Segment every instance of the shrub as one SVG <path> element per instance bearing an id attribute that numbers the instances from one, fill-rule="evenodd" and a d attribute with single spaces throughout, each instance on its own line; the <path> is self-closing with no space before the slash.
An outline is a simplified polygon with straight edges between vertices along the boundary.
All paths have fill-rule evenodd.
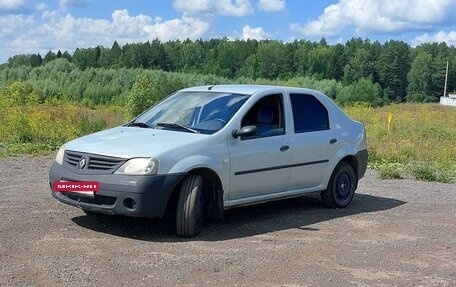
<path id="1" fill-rule="evenodd" d="M 434 181 L 446 183 L 450 183 L 455 179 L 456 175 L 456 170 L 448 169 L 437 165 L 433 165 L 428 163 L 418 163 L 411 165 L 410 171 L 414 177 L 420 180 L 429 181 Z"/>
<path id="2" fill-rule="evenodd" d="M 126 114 L 129 118 L 136 116 L 154 104 L 173 92 L 185 87 L 185 85 L 181 77 L 177 74 L 166 73 L 159 71 L 153 72 L 144 72 L 143 74 L 139 75 L 127 97 Z"/>
<path id="3" fill-rule="evenodd" d="M 379 175 L 381 179 L 402 179 L 402 175 L 404 171 L 404 167 L 403 165 L 399 163 L 386 162 L 384 163 L 374 163 L 370 165 L 379 172 Z"/>
<path id="4" fill-rule="evenodd" d="M 336 99 L 337 102 L 342 105 L 351 105 L 357 103 L 368 103 L 375 107 L 384 105 L 388 103 L 388 99 L 384 95 L 382 89 L 378 83 L 373 83 L 370 79 L 362 78 L 357 83 L 347 86 L 343 87 L 340 92 Z"/>

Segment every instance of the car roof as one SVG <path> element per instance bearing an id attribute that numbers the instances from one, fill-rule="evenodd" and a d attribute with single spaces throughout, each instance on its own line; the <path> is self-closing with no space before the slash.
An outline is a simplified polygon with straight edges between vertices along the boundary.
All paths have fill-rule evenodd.
<path id="1" fill-rule="evenodd" d="M 286 90 L 290 92 L 293 91 L 297 92 L 297 91 L 310 93 L 314 95 L 316 91 L 311 89 L 291 87 L 282 86 L 266 85 L 250 85 L 239 84 L 235 85 L 211 85 L 192 87 L 183 89 L 180 91 L 203 91 L 222 92 L 237 93 L 239 94 L 252 95 L 258 92 L 263 92 L 271 90 L 277 91 L 279 89 Z"/>

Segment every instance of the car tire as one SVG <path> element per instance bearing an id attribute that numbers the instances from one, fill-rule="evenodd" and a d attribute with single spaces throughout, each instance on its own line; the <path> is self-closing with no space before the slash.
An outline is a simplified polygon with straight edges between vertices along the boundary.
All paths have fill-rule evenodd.
<path id="1" fill-rule="evenodd" d="M 181 237 L 193 237 L 199 234 L 203 226 L 204 220 L 204 202 L 205 204 L 204 196 L 202 192 L 204 181 L 202 176 L 198 175 L 190 175 L 185 178 L 181 185 L 180 191 L 177 203 L 176 214 L 176 225 L 177 235 Z"/>
<path id="2" fill-rule="evenodd" d="M 321 198 L 324 205 L 331 208 L 343 208 L 349 205 L 353 198 L 355 192 L 356 186 L 356 177 L 353 169 L 348 163 L 344 162 L 340 162 L 336 167 L 333 172 L 330 179 L 327 189 L 321 193 Z"/>

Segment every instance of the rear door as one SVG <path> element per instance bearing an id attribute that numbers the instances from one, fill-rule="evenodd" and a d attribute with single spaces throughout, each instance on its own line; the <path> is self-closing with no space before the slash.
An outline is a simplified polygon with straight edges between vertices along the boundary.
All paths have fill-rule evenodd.
<path id="1" fill-rule="evenodd" d="M 324 105 L 313 95 L 300 93 L 290 93 L 290 100 L 292 108 L 293 120 L 293 133 L 292 137 L 293 149 L 292 161 L 293 167 L 291 170 L 291 189 L 297 189 L 314 187 L 321 184 L 326 175 L 329 171 L 329 161 L 336 153 L 339 148 L 340 143 L 331 130 L 328 111 Z"/>

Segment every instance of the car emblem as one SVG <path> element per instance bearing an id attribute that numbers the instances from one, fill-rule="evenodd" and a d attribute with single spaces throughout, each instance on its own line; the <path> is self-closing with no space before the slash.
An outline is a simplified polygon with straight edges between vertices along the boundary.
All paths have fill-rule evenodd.
<path id="1" fill-rule="evenodd" d="M 81 158 L 79 162 L 79 169 L 83 169 L 84 168 L 86 164 L 86 160 L 85 158 Z"/>

